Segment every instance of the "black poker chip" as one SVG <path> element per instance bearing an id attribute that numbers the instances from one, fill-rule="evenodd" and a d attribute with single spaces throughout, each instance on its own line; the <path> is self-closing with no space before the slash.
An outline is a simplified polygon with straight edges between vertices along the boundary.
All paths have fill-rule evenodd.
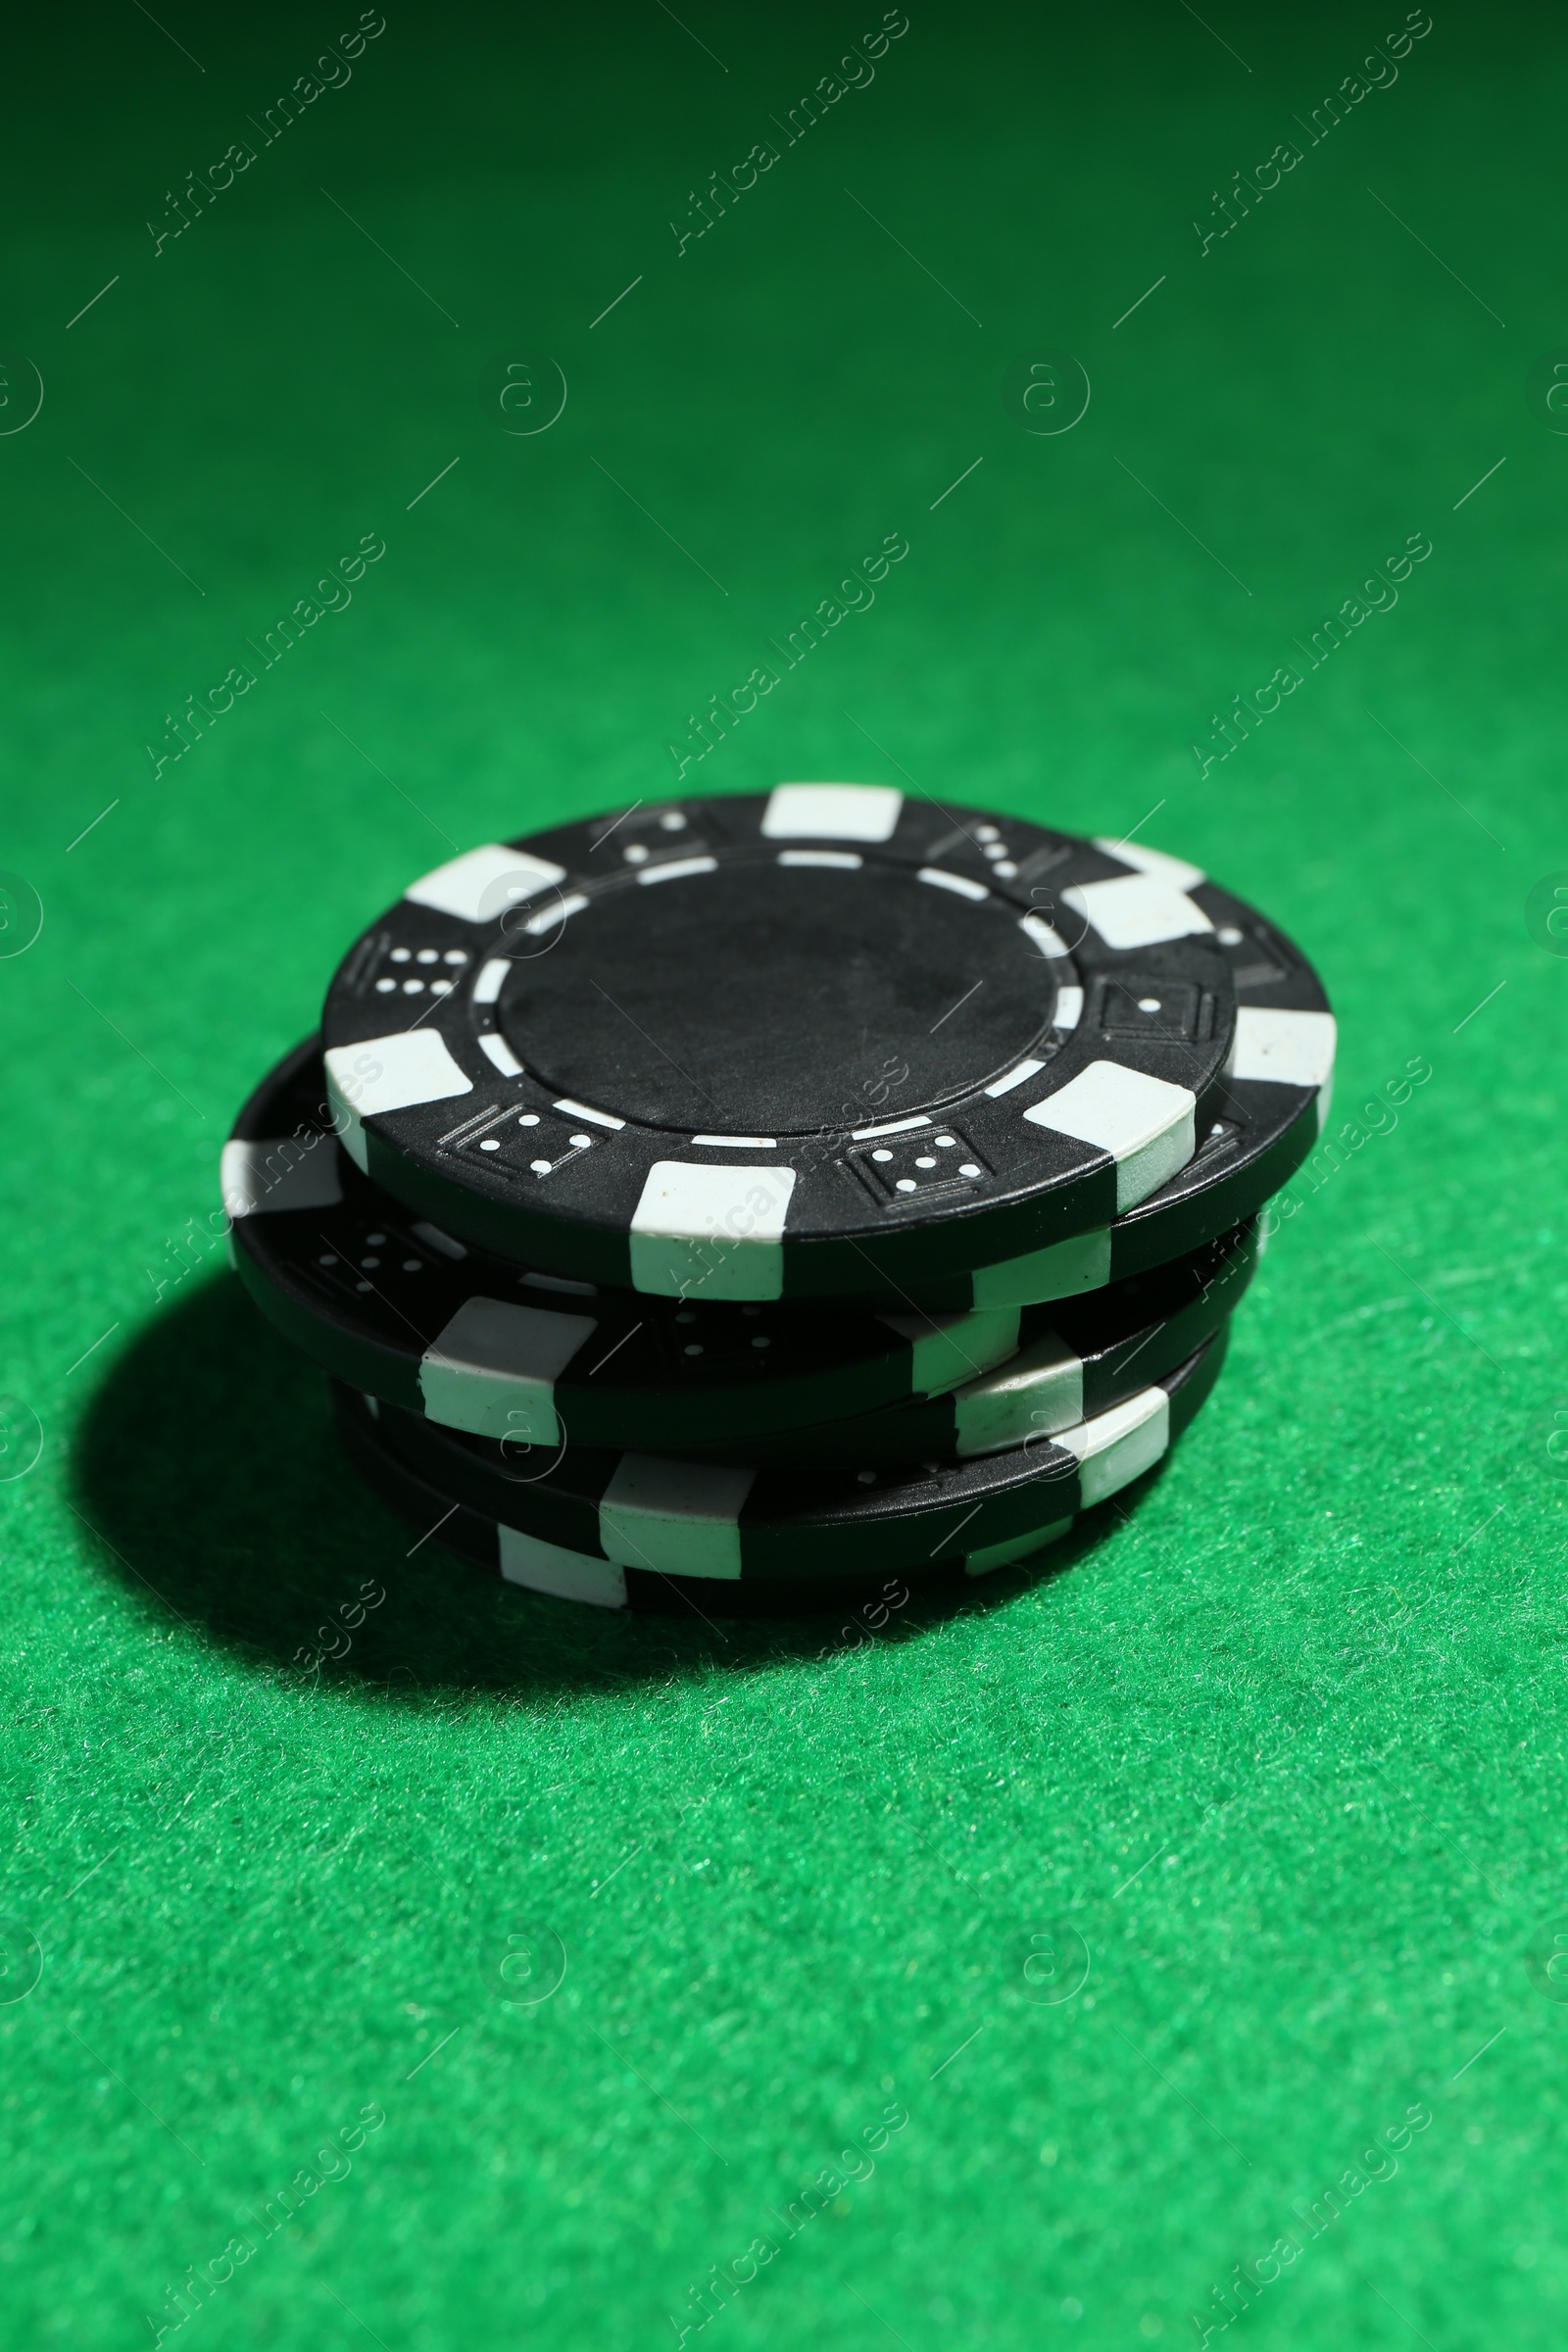
<path id="1" fill-rule="evenodd" d="M 1016 1306 L 935 1316 L 849 1307 L 826 1314 L 808 1304 L 639 1297 L 527 1269 L 473 1249 L 414 1214 L 365 1175 L 338 1144 L 325 1092 L 318 1040 L 309 1040 L 276 1065 L 243 1107 L 223 1155 L 222 1184 L 238 1272 L 263 1313 L 305 1353 L 350 1385 L 458 1430 L 535 1444 L 665 1447 L 732 1445 L 967 1383 L 1017 1350 L 1021 1316 Z"/>
<path id="2" fill-rule="evenodd" d="M 1226 1110 L 1228 1072 L 1298 1093 L 1323 1060 L 1322 991 L 1252 910 L 1179 859 L 870 787 L 791 783 L 767 794 L 646 807 L 470 851 L 423 877 L 352 948 L 331 984 L 322 1020 L 328 1084 L 344 1146 L 368 1175 L 444 1232 L 550 1273 L 667 1297 L 739 1299 L 903 1295 L 1104 1230 L 1178 1178 Z"/>
<path id="3" fill-rule="evenodd" d="M 376 1432 L 383 1447 L 449 1501 L 559 1548 L 627 1570 L 722 1583 L 802 1586 L 823 1579 L 868 1577 L 961 1557 L 972 1571 L 1019 1556 L 1081 1510 L 1106 1498 L 1158 1460 L 1209 1392 L 1223 1359 L 1228 1328 L 1224 1326 L 1180 1366 L 1094 1419 L 1031 1445 L 962 1460 L 854 1469 L 806 1457 L 787 1464 L 743 1464 L 575 1447 L 523 1449 L 439 1428 L 397 1407 L 377 1405 L 337 1385 L 339 1423 Z"/>
<path id="4" fill-rule="evenodd" d="M 380 1420 L 346 1389 L 334 1390 L 334 1421 L 346 1454 L 373 1493 L 418 1535 L 413 1552 L 427 1544 L 524 1590 L 559 1599 L 638 1613 L 702 1617 L 819 1616 L 828 1610 L 853 1612 L 851 1622 L 827 1633 L 822 1658 L 847 1642 L 862 1643 L 902 1620 L 900 1613 L 914 1599 L 961 1598 L 978 1578 L 1045 1554 L 1070 1532 L 1070 1522 L 1048 1528 L 1009 1551 L 1009 1559 L 968 1564 L 960 1553 L 892 1577 L 825 1577 L 808 1583 L 716 1581 L 629 1568 L 555 1544 L 495 1520 L 442 1494 L 388 1446 Z"/>
<path id="5" fill-rule="evenodd" d="M 1099 1417 L 1182 1363 L 1230 1317 L 1250 1284 L 1262 1247 L 1256 1220 L 1250 1220 L 1184 1258 L 1079 1298 L 1021 1309 L 1019 1351 L 988 1372 L 948 1394 L 746 1443 L 747 1459 L 774 1462 L 802 1459 L 857 1465 L 929 1461 L 1004 1451 Z"/>

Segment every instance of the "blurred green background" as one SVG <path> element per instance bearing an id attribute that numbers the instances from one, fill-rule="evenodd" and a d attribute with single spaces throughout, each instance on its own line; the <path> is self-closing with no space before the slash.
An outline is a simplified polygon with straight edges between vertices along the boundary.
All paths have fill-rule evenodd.
<path id="1" fill-rule="evenodd" d="M 1568 444 L 1547 396 L 1568 324 L 1559 153 L 1568 55 L 1555 13 L 1348 8 L 910 9 L 879 53 L 879 9 L 400 10 L 234 16 L 130 1 L 23 27 L 5 89 L 4 815 L 4 1816 L 0 2291 L 18 2343 L 203 2346 L 659 2347 L 696 2338 L 764 2347 L 1116 2346 L 1238 2326 L 1261 2346 L 1556 2344 L 1564 2320 L 1563 1692 L 1561 947 L 1526 900 L 1567 865 L 1561 645 Z M 808 776 L 904 784 L 1178 852 L 1265 906 L 1318 961 L 1342 1021 L 1338 1164 L 1277 1235 L 1211 1406 L 1139 1504 L 952 1614 L 906 1607 L 883 1629 L 619 1621 L 491 1586 L 392 1521 L 336 1458 L 318 1381 L 272 1343 L 222 1265 L 216 1161 L 232 1111 L 268 1063 L 310 1028 L 337 954 L 411 875 L 478 841 L 670 791 L 690 715 L 730 691 L 890 532 L 909 554 L 684 782 L 725 792 Z M 368 534 L 386 553 L 269 668 L 252 649 Z M 1311 636 L 1414 533 L 1432 554 L 1314 669 Z M 1294 662 L 1303 683 L 1222 762 L 1213 719 Z M 175 760 L 169 720 L 245 663 L 256 682 Z M 682 248 L 702 192 L 763 142 L 778 159 Z M 366 1580 L 386 1591 L 337 1661 L 301 1663 Z M 255 158 L 174 234 L 180 193 L 243 142 Z M 1377 1134 L 1361 1108 L 1418 1058 L 1432 1074 Z M 1219 201 L 1291 141 L 1299 158 L 1266 193 Z M 305 77 L 320 91 L 269 137 L 267 111 Z M 790 109 L 835 74 L 818 121 L 790 140 Z M 905 2115 L 872 2165 L 840 2156 Z"/>

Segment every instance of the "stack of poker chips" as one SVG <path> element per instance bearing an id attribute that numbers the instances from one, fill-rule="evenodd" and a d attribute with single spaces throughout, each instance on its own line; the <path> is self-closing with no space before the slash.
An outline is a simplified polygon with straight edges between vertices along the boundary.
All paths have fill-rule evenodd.
<path id="1" fill-rule="evenodd" d="M 1212 1388 L 1259 1246 L 1258 1212 L 1312 1149 L 1326 1108 L 1336 1030 L 1319 981 L 1298 950 L 1251 907 L 1174 856 L 870 787 L 820 783 L 633 809 L 469 851 L 422 877 L 352 946 L 329 984 L 319 1032 L 267 1076 L 239 1115 L 221 1169 L 238 1272 L 267 1318 L 327 1373 L 344 1448 L 374 1490 L 420 1532 L 517 1585 L 584 1603 L 653 1608 L 831 1605 L 883 1584 L 956 1586 L 1041 1552 L 1159 1461 Z"/>

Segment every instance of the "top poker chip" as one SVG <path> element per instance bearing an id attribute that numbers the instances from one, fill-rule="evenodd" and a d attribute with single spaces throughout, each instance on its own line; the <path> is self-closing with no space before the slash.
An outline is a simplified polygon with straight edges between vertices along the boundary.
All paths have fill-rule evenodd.
<path id="1" fill-rule="evenodd" d="M 470 851 L 423 877 L 358 942 L 333 978 L 322 1018 L 328 1085 L 345 1149 L 385 1189 L 464 1240 L 560 1274 L 661 1295 L 735 1298 L 853 1295 L 999 1260 L 1107 1225 L 1177 1175 L 1216 1117 L 1236 1029 L 1236 978 L 1255 916 L 1193 866 L 1140 846 L 1093 842 L 878 787 L 784 783 L 771 793 L 646 807 Z M 1298 1011 L 1291 973 L 1250 1012 L 1287 1034 Z"/>

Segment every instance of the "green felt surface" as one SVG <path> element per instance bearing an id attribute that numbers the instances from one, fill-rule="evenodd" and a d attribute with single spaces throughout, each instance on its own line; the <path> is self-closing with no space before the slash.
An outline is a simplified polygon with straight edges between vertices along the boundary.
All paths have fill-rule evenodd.
<path id="1" fill-rule="evenodd" d="M 1568 2018 L 1538 1959 L 1568 1913 L 1562 1753 L 1564 1496 L 1545 1443 L 1564 1396 L 1561 1021 L 1568 967 L 1526 931 L 1526 894 L 1567 862 L 1560 642 L 1567 459 L 1530 369 L 1568 338 L 1559 156 L 1568 56 L 1547 13 L 1440 10 L 1397 73 L 1312 145 L 1310 117 L 1403 10 L 930 11 L 793 147 L 776 125 L 879 11 L 404 12 L 270 147 L 247 127 L 354 17 L 277 9 L 224 22 L 173 1 L 34 23 L 6 78 L 8 277 L 0 339 L 42 370 L 42 412 L 0 443 L 4 503 L 3 864 L 42 903 L 37 941 L 3 964 L 6 1467 L 0 1501 L 6 1722 L 0 2290 L 9 2340 L 87 2351 L 151 2343 L 194 2275 L 188 2345 L 651 2348 L 698 2338 L 694 2290 L 766 2235 L 778 2249 L 707 2322 L 705 2343 L 921 2351 L 1199 2341 L 1244 2264 L 1258 2346 L 1555 2345 L 1564 2320 L 1562 2073 Z M 668 747 L 891 532 L 910 552 L 685 781 L 722 791 L 815 775 L 903 784 L 1179 852 L 1268 908 L 1315 956 L 1343 1023 L 1337 1128 L 1414 1062 L 1431 1076 L 1298 1201 L 1246 1302 L 1220 1390 L 1162 1476 L 1034 1577 L 1011 1571 L 955 1614 L 909 1606 L 858 1645 L 831 1624 L 625 1622 L 494 1587 L 405 1533 L 338 1462 L 318 1380 L 272 1342 L 225 1270 L 212 1215 L 226 1121 L 265 1065 L 311 1026 L 335 956 L 410 876 L 470 843 L 672 789 Z M 1072 431 L 1039 436 L 1003 400 L 1009 367 L 1042 346 L 1076 354 L 1093 398 Z M 542 349 L 565 370 L 565 412 L 534 437 L 500 430 L 489 365 Z M 246 651 L 367 533 L 386 554 L 270 669 Z M 1317 668 L 1298 647 L 1414 532 L 1433 552 Z M 1213 714 L 1295 661 L 1303 682 L 1233 756 L 1200 771 Z M 155 255 L 166 191 L 249 136 L 255 164 Z M 256 685 L 155 780 L 166 715 L 252 660 Z M 780 160 L 680 254 L 689 192 L 771 137 Z M 1204 253 L 1212 192 L 1294 137 L 1302 160 Z M 808 2221 L 797 2200 L 890 2107 L 907 2120 Z M 385 2119 L 284 2224 L 275 2200 L 365 2109 Z M 295 1663 L 367 1580 L 386 1590 L 335 1662 Z M 553 1997 L 509 2006 L 502 1958 L 564 1949 Z M 1363 2150 L 1429 2118 L 1367 2180 Z"/>

